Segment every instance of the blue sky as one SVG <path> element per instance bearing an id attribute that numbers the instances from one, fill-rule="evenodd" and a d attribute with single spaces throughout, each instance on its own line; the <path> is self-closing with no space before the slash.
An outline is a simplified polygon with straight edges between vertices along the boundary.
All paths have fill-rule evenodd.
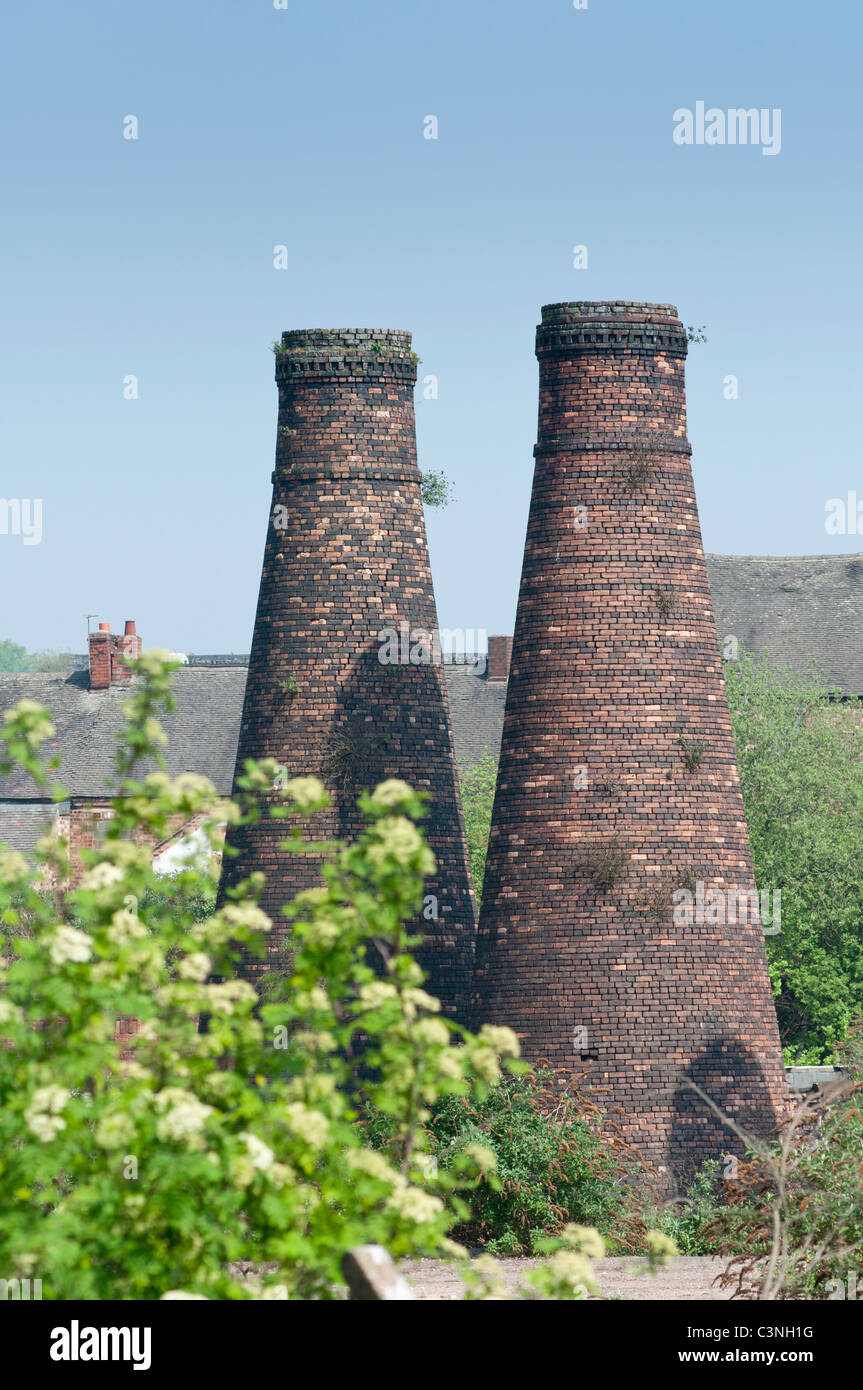
<path id="1" fill-rule="evenodd" d="M 863 486 L 859 441 L 860 12 L 848 5 L 739 0 L 708 7 L 685 0 L 591 0 L 578 12 L 568 0 L 293 0 L 281 11 L 269 0 L 151 0 L 77 4 L 7 8 L 0 38 L 0 497 L 43 500 L 42 544 L 0 534 L 0 634 L 33 647 L 83 648 L 86 612 L 118 626 L 133 616 L 146 643 L 199 652 L 248 650 L 267 520 L 276 421 L 271 342 L 284 328 L 355 326 L 410 328 L 426 372 L 439 377 L 438 400 L 416 399 L 420 465 L 452 477 L 456 502 L 427 519 L 441 626 L 512 632 L 533 463 L 538 381 L 532 338 L 543 302 L 610 297 L 675 302 L 686 324 L 705 325 L 709 341 L 692 348 L 686 377 L 696 485 L 706 548 L 724 553 L 801 554 L 859 550 L 859 537 L 825 534 L 825 501 Z M 701 100 L 713 106 L 782 109 L 782 152 L 767 158 L 758 147 L 675 145 L 673 111 Z M 139 140 L 123 140 L 123 117 L 138 116 Z M 574 245 L 588 246 L 589 269 L 573 269 Z M 725 375 L 739 377 L 739 399 L 723 399 Z M 422 138 L 426 115 L 438 116 L 439 140 Z M 276 244 L 288 245 L 288 270 L 273 269 Z M 138 377 L 139 399 L 123 400 L 124 377 Z"/>

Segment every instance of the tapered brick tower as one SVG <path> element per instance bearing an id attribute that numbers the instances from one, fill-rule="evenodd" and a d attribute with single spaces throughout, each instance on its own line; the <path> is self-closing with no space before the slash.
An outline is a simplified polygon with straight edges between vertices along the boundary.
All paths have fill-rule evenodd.
<path id="1" fill-rule="evenodd" d="M 437 624 L 417 464 L 413 396 L 417 364 L 409 333 L 393 331 L 313 331 L 285 332 L 276 355 L 279 412 L 274 485 L 237 759 L 238 772 L 247 757 L 274 757 L 290 776 L 318 775 L 333 793 L 333 809 L 313 820 L 314 837 L 352 836 L 359 824 L 354 804 L 360 790 L 394 776 L 430 794 L 430 813 L 423 825 L 439 866 L 416 930 L 425 934 L 419 960 L 430 973 L 429 989 L 441 998 L 447 1014 L 465 1019 L 475 934 L 475 903 L 469 872 L 443 671 L 421 634 L 435 633 Z M 267 876 L 262 905 L 277 923 L 285 923 L 279 909 L 300 890 L 320 882 L 316 861 L 278 851 L 286 824 L 263 816 L 257 826 L 229 832 L 228 843 L 240 849 L 239 858 L 225 858 L 223 889 L 257 869 Z M 274 933 L 272 953 L 279 952 L 284 930 Z M 261 971 L 251 964 L 246 972 L 253 980 Z"/>
<path id="2" fill-rule="evenodd" d="M 520 1033 L 526 1055 L 582 1072 L 610 1107 L 620 1107 L 628 1139 L 659 1167 L 669 1188 L 705 1158 L 735 1149 L 733 1138 L 684 1083 L 689 1077 L 741 1124 L 764 1135 L 785 1105 L 784 1074 L 757 905 L 750 896 L 744 913 L 738 895 L 754 893 L 752 865 L 692 480 L 686 431 L 684 369 L 688 340 L 673 306 L 616 302 L 546 305 L 536 336 L 540 371 L 539 434 L 478 941 L 474 992 L 475 1020 L 510 1024 Z"/>

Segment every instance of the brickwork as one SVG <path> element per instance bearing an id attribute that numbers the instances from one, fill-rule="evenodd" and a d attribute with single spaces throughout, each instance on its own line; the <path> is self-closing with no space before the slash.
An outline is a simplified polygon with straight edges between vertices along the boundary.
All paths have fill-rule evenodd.
<path id="1" fill-rule="evenodd" d="M 351 836 L 357 828 L 355 801 L 359 789 L 398 776 L 431 795 L 426 832 L 439 867 L 427 886 L 429 919 L 415 923 L 425 940 L 419 956 L 448 1014 L 465 1017 L 475 932 L 475 909 L 458 795 L 443 668 L 426 662 L 381 664 L 381 631 L 408 635 L 407 656 L 412 633 L 434 633 L 437 624 L 417 466 L 413 396 L 417 364 L 407 332 L 343 330 L 286 332 L 276 356 L 279 409 L 274 485 L 237 759 L 238 771 L 247 757 L 273 756 L 291 776 L 317 774 L 334 794 L 333 810 L 313 821 L 315 836 Z M 278 851 L 285 824 L 263 818 L 255 828 L 230 831 L 228 840 L 242 855 L 224 862 L 223 889 L 256 868 L 267 876 L 263 907 L 281 924 L 280 908 L 299 890 L 319 881 L 315 862 Z M 285 931 L 274 932 L 271 964 L 277 960 Z M 260 971 L 250 962 L 245 972 L 253 980 Z"/>
<path id="2" fill-rule="evenodd" d="M 734 1149 L 729 1133 L 683 1083 L 691 1078 L 740 1122 L 761 1134 L 771 1129 L 785 1102 L 785 1086 L 761 925 L 749 904 L 749 924 L 721 924 L 722 900 L 710 890 L 750 892 L 755 886 L 693 486 L 685 414 L 686 335 L 672 305 L 584 304 L 547 305 L 537 332 L 540 384 L 538 443 L 477 950 L 474 992 L 475 1020 L 511 1024 L 520 1033 L 526 1054 L 583 1072 L 609 1104 L 623 1110 L 625 1135 L 659 1167 L 669 1187 L 704 1159 Z M 674 892 L 706 893 L 703 921 L 674 922 Z"/>
<path id="3" fill-rule="evenodd" d="M 508 679 L 512 651 L 513 637 L 508 635 L 489 635 L 488 640 L 487 673 L 487 680 L 504 681 Z"/>

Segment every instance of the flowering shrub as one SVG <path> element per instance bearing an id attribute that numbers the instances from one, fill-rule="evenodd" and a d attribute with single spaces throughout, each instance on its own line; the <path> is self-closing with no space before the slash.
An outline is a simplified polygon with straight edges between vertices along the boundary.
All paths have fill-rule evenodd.
<path id="1" fill-rule="evenodd" d="M 366 828 L 353 844 L 314 845 L 324 860 L 321 886 L 300 895 L 291 907 L 294 952 L 289 979 L 279 998 L 263 1003 L 235 970 L 242 953 L 264 959 L 271 923 L 258 904 L 262 880 L 255 874 L 213 915 L 201 915 L 200 904 L 212 897 L 213 881 L 200 868 L 183 868 L 166 897 L 142 839 L 159 840 L 179 818 L 200 817 L 211 844 L 221 824 L 257 816 L 256 790 L 273 788 L 276 764 L 248 763 L 239 799 L 222 801 L 204 777 L 166 775 L 159 751 L 166 740 L 156 715 L 172 706 L 169 660 L 150 652 L 138 660 L 117 754 L 113 816 L 100 849 L 84 852 L 85 873 L 76 883 L 65 842 L 48 836 L 37 845 L 38 872 L 21 854 L 0 853 L 0 1276 L 41 1278 L 46 1299 L 339 1298 L 341 1256 L 356 1244 L 379 1243 L 394 1256 L 459 1253 L 445 1233 L 468 1215 L 465 1199 L 492 1159 L 481 1147 L 467 1148 L 436 1175 L 424 1149 L 431 1106 L 444 1095 L 482 1100 L 507 1068 L 518 1071 L 516 1037 L 501 1027 L 471 1035 L 440 1018 L 438 1002 L 425 992 L 406 923 L 421 921 L 423 879 L 435 864 L 420 830 L 421 798 L 402 782 L 389 781 L 359 798 Z M 47 711 L 25 701 L 4 716 L 0 769 L 17 764 L 45 793 L 51 777 L 39 750 L 54 733 Z M 296 853 L 307 847 L 298 820 L 327 806 L 327 792 L 314 777 L 289 781 L 274 812 L 290 822 L 285 845 Z M 356 1113 L 369 1104 L 386 1117 L 392 1140 L 386 1157 L 363 1144 Z M 131 1061 L 123 1061 L 113 1035 L 118 1014 L 141 1020 Z M 578 1296 L 572 1269 L 554 1284 L 555 1296 Z M 234 1275 L 230 1266 L 256 1270 L 253 1279 Z M 367 964 L 373 942 L 379 974 Z"/>

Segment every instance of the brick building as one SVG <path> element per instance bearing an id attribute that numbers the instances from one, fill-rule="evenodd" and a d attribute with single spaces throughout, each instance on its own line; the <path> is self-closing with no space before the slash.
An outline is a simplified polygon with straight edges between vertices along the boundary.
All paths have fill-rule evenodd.
<path id="1" fill-rule="evenodd" d="M 53 805 L 28 778 L 17 770 L 0 778 L 0 843 L 28 853 L 46 829 L 69 840 L 74 854 L 98 844 L 100 824 L 110 816 L 108 782 L 112 779 L 117 738 L 124 724 L 122 705 L 129 693 L 131 673 L 123 658 L 139 655 L 142 641 L 128 621 L 123 634 L 113 634 L 107 622 L 89 637 L 89 652 L 71 672 L 0 674 L 0 710 L 9 709 L 21 699 L 31 700 L 50 709 L 56 733 L 44 749 L 44 755 L 61 760 L 55 777 L 70 792 L 67 800 Z M 243 661 L 240 665 L 179 669 L 173 678 L 177 708 L 162 719 L 170 742 L 165 752 L 167 771 L 173 776 L 189 771 L 209 777 L 222 793 L 230 789 L 246 670 Z M 153 845 L 155 867 L 169 873 L 184 842 L 194 835 L 194 823 L 178 824 L 167 841 Z M 155 768 L 142 764 L 144 773 Z"/>

